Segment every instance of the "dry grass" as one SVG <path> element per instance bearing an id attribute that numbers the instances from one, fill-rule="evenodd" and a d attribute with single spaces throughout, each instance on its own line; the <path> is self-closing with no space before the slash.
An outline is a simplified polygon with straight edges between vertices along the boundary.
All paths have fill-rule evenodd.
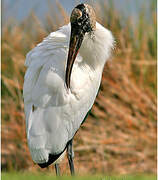
<path id="1" fill-rule="evenodd" d="M 119 174 L 132 173 L 156 173 L 156 112 L 157 108 L 156 101 L 156 10 L 153 2 L 151 0 L 150 17 L 150 21 L 148 24 L 144 15 L 146 10 L 142 8 L 137 24 L 133 25 L 132 18 L 126 19 L 122 19 L 121 15 L 116 12 L 114 7 L 111 8 L 104 4 L 100 5 L 96 4 L 96 9 L 98 17 L 98 21 L 113 32 L 117 42 L 112 61 L 108 62 L 105 67 L 100 91 L 92 110 L 86 121 L 77 134 L 74 141 L 76 155 L 75 162 L 79 174 L 94 173 L 115 173 Z M 11 21 L 2 28 L 2 170 L 13 170 L 28 169 L 32 171 L 40 170 L 31 160 L 26 141 L 22 92 L 24 72 L 25 72 L 24 63 L 26 53 L 51 32 L 68 21 L 68 17 L 60 4 L 57 4 L 63 18 L 62 24 L 61 19 L 57 13 L 53 14 L 53 19 L 50 14 L 46 18 L 46 22 L 44 28 L 40 21 L 33 13 L 24 21 L 16 26 L 12 26 L 13 22 Z M 63 172 L 67 172 L 67 162 L 65 158 L 62 164 Z M 44 171 L 51 171 L 50 168 Z"/>

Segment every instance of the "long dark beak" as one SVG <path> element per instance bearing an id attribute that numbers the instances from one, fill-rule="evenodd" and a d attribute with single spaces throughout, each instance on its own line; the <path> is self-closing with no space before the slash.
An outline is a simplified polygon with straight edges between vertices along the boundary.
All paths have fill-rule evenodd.
<path id="1" fill-rule="evenodd" d="M 78 53 L 84 37 L 84 33 L 77 31 L 72 27 L 71 28 L 71 34 L 69 46 L 68 59 L 67 58 L 66 74 L 65 79 L 66 85 L 69 90 L 70 87 L 70 83 L 72 68 L 76 57 Z"/>

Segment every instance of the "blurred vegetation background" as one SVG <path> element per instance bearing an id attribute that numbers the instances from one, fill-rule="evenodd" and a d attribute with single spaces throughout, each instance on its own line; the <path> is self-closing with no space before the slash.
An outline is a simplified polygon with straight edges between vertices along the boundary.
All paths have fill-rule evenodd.
<path id="1" fill-rule="evenodd" d="M 156 120 L 157 104 L 156 100 L 157 86 L 156 81 L 157 64 L 156 60 L 157 46 L 156 41 L 157 37 L 156 0 L 151 0 L 149 9 L 142 7 L 138 13 L 137 21 L 134 21 L 132 16 L 125 18 L 121 13 L 117 11 L 111 0 L 107 5 L 104 1 L 102 2 L 93 4 L 97 15 L 98 22 L 111 30 L 116 40 L 116 46 L 111 59 L 105 66 L 100 90 L 91 112 L 86 121 L 82 126 L 75 137 L 74 145 L 75 155 L 75 165 L 78 174 L 135 174 L 139 173 L 148 174 L 156 174 Z M 26 53 L 34 47 L 46 37 L 50 32 L 55 31 L 61 26 L 69 22 L 69 17 L 59 2 L 57 0 L 56 4 L 58 11 L 55 10 L 53 4 L 49 4 L 51 11 L 46 15 L 44 24 L 42 24 L 33 11 L 20 23 L 10 18 L 2 27 L 2 60 L 1 64 L 2 72 L 1 87 L 2 91 L 1 95 L 2 99 L 1 103 L 2 123 L 2 144 L 1 149 L 2 171 L 11 171 L 16 170 L 36 172 L 37 171 L 52 172 L 52 167 L 42 170 L 32 162 L 28 149 L 26 140 L 24 108 L 22 93 L 25 69 L 24 64 Z M 61 165 L 63 175 L 69 173 L 66 157 Z M 148 17 L 146 15 L 148 10 Z"/>

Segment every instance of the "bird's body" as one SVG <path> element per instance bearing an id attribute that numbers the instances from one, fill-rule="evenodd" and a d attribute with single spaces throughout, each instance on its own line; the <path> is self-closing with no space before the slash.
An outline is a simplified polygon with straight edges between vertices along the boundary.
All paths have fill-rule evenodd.
<path id="1" fill-rule="evenodd" d="M 24 100 L 26 119 L 26 127 L 28 143 L 32 158 L 34 162 L 40 164 L 49 162 L 49 155 L 57 155 L 54 161 L 59 158 L 61 154 L 65 149 L 68 143 L 73 137 L 80 126 L 86 115 L 91 108 L 95 100 L 100 84 L 104 65 L 110 54 L 113 44 L 113 37 L 110 31 L 105 28 L 98 23 L 96 23 L 96 28 L 94 32 L 86 34 L 84 38 L 78 54 L 73 65 L 71 76 L 70 88 L 67 88 L 65 81 L 65 74 L 67 62 L 67 58 L 69 49 L 69 43 L 71 32 L 71 25 L 69 24 L 52 33 L 39 44 L 31 51 L 27 55 L 25 64 L 27 67 L 27 71 L 25 75 L 24 88 Z"/>

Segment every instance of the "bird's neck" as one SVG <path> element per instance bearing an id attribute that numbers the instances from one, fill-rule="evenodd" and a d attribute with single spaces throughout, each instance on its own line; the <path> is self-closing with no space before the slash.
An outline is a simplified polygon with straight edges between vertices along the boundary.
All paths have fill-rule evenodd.
<path id="1" fill-rule="evenodd" d="M 113 46 L 113 37 L 111 33 L 106 29 L 104 27 L 97 23 L 96 30 L 90 34 L 86 34 L 80 49 L 80 55 L 81 55 L 83 59 L 82 63 L 87 65 L 91 68 L 95 70 L 99 68 L 99 70 L 102 70 L 105 64 L 105 63 L 109 57 Z"/>

